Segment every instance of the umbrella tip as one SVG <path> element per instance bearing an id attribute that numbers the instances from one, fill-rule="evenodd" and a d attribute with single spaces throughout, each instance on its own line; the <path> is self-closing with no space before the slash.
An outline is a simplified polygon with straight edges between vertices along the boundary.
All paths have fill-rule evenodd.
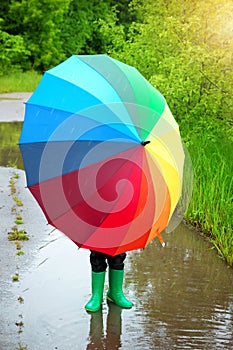
<path id="1" fill-rule="evenodd" d="M 151 142 L 152 141 L 142 141 L 141 144 L 142 145 L 144 146 Z"/>

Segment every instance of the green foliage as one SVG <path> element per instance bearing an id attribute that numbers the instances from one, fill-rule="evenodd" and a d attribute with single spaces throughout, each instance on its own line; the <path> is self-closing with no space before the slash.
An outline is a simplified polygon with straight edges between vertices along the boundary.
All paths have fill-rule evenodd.
<path id="1" fill-rule="evenodd" d="M 100 1 L 92 0 L 87 3 L 86 1 L 82 0 L 72 0 L 70 3 L 69 8 L 67 12 L 64 17 L 61 29 L 61 39 L 63 43 L 63 50 L 66 56 L 66 57 L 73 54 L 77 54 L 92 53 L 98 51 L 99 46 L 101 46 L 96 32 L 97 22 L 98 18 L 104 17 L 109 9 L 109 1 L 104 2 Z"/>
<path id="2" fill-rule="evenodd" d="M 30 52 L 29 58 L 32 66 L 36 69 L 46 69 L 60 62 L 65 57 L 62 51 L 62 43 L 60 40 L 60 27 L 63 21 L 63 14 L 67 11 L 70 1 L 71 0 L 47 0 L 43 1 L 31 0 L 30 3 L 26 0 L 19 1 L 15 0 L 12 0 L 10 4 L 7 19 L 4 24 L 5 27 L 10 34 L 17 34 L 22 35 L 26 46 Z"/>
<path id="3" fill-rule="evenodd" d="M 118 43 L 124 44 L 124 34 L 122 37 L 122 32 L 124 32 L 135 17 L 135 12 L 128 7 L 130 0 L 112 1 L 114 0 L 102 1 L 90 0 L 88 3 L 84 0 L 72 0 L 70 3 L 69 9 L 65 15 L 61 29 L 61 39 L 63 43 L 63 49 L 66 56 L 70 56 L 72 54 L 91 54 L 107 52 L 107 49 L 110 42 L 115 48 L 115 50 L 120 49 Z"/>
<path id="4" fill-rule="evenodd" d="M 228 27 L 231 22 L 229 18 L 228 6 L 219 6 L 218 1 L 179 1 L 179 7 L 176 1 L 159 1 L 155 2 L 147 1 L 144 9 L 145 23 L 131 25 L 131 35 L 123 53 L 118 56 L 135 66 L 164 94 L 174 114 L 179 122 L 185 119 L 194 120 L 210 116 L 214 118 L 223 119 L 229 123 L 233 123 L 231 111 L 233 105 L 231 95 L 233 80 L 233 72 L 231 62 L 231 54 L 233 50 L 233 35 L 225 31 L 217 31 L 222 26 L 226 26 L 226 18 Z M 134 1 L 136 7 L 139 3 Z"/>
<path id="5" fill-rule="evenodd" d="M 0 76 L 7 73 L 10 70 L 14 70 L 20 69 L 23 64 L 25 64 L 25 66 L 29 55 L 29 50 L 26 49 L 26 45 L 25 45 L 23 37 L 19 35 L 11 35 L 6 32 L 2 31 L 0 27 Z"/>
<path id="6" fill-rule="evenodd" d="M 108 46 L 111 39 L 113 44 L 119 44 L 114 47 L 120 49 L 120 41 L 124 42 L 124 36 L 118 35 L 118 30 L 127 32 L 132 21 L 136 20 L 137 14 L 134 8 L 129 6 L 130 0 L 105 0 L 100 1 L 92 0 L 88 1 L 82 0 L 45 0 L 43 1 L 31 0 L 30 3 L 26 0 L 19 1 L 15 0 L 8 1 L 2 0 L 0 7 L 0 16 L 5 17 L 2 21 L 2 29 L 6 35 L 17 43 L 14 47 L 15 59 L 8 58 L 15 66 L 19 62 L 22 69 L 29 69 L 31 68 L 42 71 L 47 69 L 59 63 L 72 54 L 84 54 L 103 53 Z M 6 60 L 7 56 L 6 49 L 3 45 L 3 51 L 2 55 Z M 111 38 L 105 34 L 111 33 Z"/>
<path id="7" fill-rule="evenodd" d="M 125 42 L 125 35 L 124 26 L 121 24 L 117 24 L 118 20 L 117 15 L 117 11 L 115 7 L 112 12 L 108 14 L 106 18 L 102 19 L 99 19 L 98 23 L 99 29 L 99 36 L 101 39 L 103 49 L 103 53 L 104 52 L 112 56 L 118 56 L 116 53 L 124 50 Z"/>

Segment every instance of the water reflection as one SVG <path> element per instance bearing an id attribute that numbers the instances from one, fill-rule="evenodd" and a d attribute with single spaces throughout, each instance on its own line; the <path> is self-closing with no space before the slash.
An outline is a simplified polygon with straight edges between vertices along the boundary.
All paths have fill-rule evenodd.
<path id="1" fill-rule="evenodd" d="M 228 268 L 217 256 L 215 251 L 211 250 L 209 244 L 193 232 L 188 231 L 184 226 L 180 226 L 174 233 L 168 236 L 169 244 L 165 249 L 160 249 L 154 241 L 145 251 L 134 252 L 130 256 L 130 270 L 134 271 L 134 276 L 130 274 L 128 278 L 129 289 L 134 291 L 136 299 L 140 301 L 135 311 L 139 317 L 144 336 L 144 346 L 146 342 L 149 349 L 233 349 L 233 280 L 232 269 Z"/>
<path id="2" fill-rule="evenodd" d="M 92 350 L 96 349 L 100 350 L 113 349 L 120 349 L 121 345 L 121 333 L 122 329 L 121 324 L 122 324 L 121 315 L 122 309 L 116 305 L 112 303 L 108 303 L 108 312 L 106 324 L 106 332 L 104 332 L 103 317 L 103 312 L 101 308 L 97 313 L 92 313 L 90 317 L 90 323 L 89 342 L 86 349 L 88 350 Z"/>
<path id="3" fill-rule="evenodd" d="M 20 169 L 23 169 L 23 162 L 18 143 L 21 131 L 22 126 L 22 122 L 3 122 L 1 123 L 0 124 L 0 166 L 15 166 Z"/>

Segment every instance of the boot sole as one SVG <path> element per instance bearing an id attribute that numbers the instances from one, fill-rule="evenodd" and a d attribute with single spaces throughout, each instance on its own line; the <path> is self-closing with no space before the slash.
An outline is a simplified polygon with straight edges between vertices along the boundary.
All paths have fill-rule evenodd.
<path id="1" fill-rule="evenodd" d="M 100 308 L 96 309 L 95 310 L 84 307 L 86 308 L 84 309 L 88 312 L 92 312 L 91 313 L 97 312 L 101 309 L 102 305 L 101 304 Z"/>
<path id="2" fill-rule="evenodd" d="M 112 299 L 108 296 L 107 295 L 107 300 L 122 308 L 126 309 L 130 309 L 133 307 L 133 303 L 131 306 L 122 306 L 118 304 Z"/>

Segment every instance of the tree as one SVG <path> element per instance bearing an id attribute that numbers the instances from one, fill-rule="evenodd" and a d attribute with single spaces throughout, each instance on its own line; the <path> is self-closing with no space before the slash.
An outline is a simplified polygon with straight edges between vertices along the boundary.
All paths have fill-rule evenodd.
<path id="1" fill-rule="evenodd" d="M 64 20 L 61 29 L 61 38 L 64 43 L 63 48 L 66 56 L 76 53 L 79 54 L 93 54 L 106 52 L 110 41 L 112 46 L 119 42 L 119 39 L 124 41 L 124 35 L 122 38 L 122 31 L 127 32 L 128 27 L 136 16 L 135 11 L 131 10 L 129 6 L 130 0 L 123 0 L 119 1 L 113 0 L 101 1 L 93 0 L 89 0 L 88 3 L 84 0 L 72 0 L 70 4 L 69 9 L 64 17 Z M 121 32 L 120 37 L 119 36 L 119 31 Z"/>
<path id="2" fill-rule="evenodd" d="M 88 1 L 82 0 L 31 0 L 30 2 L 26 0 L 2 0 L 0 6 L 0 16 L 4 17 L 1 29 L 11 36 L 20 36 L 28 50 L 28 62 L 32 68 L 43 71 L 55 65 L 63 60 L 73 54 L 93 54 L 106 52 L 113 43 L 116 51 L 120 49 L 125 40 L 125 36 L 131 23 L 136 17 L 136 13 L 134 9 L 129 6 L 130 0 L 92 0 Z M 23 69 L 28 69 L 30 66 L 23 61 Z"/>
<path id="3" fill-rule="evenodd" d="M 62 48 L 62 43 L 60 39 L 60 27 L 63 20 L 63 15 L 67 10 L 71 0 L 45 0 L 41 1 L 33 0 L 28 1 L 26 0 L 16 1 L 18 0 L 12 0 L 9 6 L 8 11 L 4 25 L 4 29 L 11 35 L 21 35 L 23 38 L 26 46 L 30 53 L 29 57 L 31 65 L 33 68 L 42 70 L 47 69 L 61 61 L 65 57 Z"/>
<path id="4" fill-rule="evenodd" d="M 89 54 L 99 52 L 101 51 L 101 43 L 98 37 L 97 30 L 99 18 L 104 18 L 110 10 L 110 6 L 109 1 L 103 2 L 105 1 L 90 0 L 88 3 L 84 0 L 72 0 L 70 4 L 69 8 L 64 17 L 63 23 L 61 27 L 61 39 L 63 43 L 63 49 L 66 56 L 70 56 L 72 54 Z"/>
<path id="5" fill-rule="evenodd" d="M 6 32 L 1 30 L 1 26 L 0 29 L 0 75 L 6 74 L 9 71 L 16 70 L 14 69 L 19 69 L 23 65 L 21 64 L 26 64 L 28 57 L 30 53 L 26 48 L 23 38 L 19 35 L 11 35 Z M 0 23 L 1 25 L 1 21 L 0 19 Z"/>
<path id="6" fill-rule="evenodd" d="M 187 0 L 158 1 L 146 0 L 142 6 L 138 1 L 134 0 L 131 5 L 137 7 L 144 17 L 143 23 L 134 23 L 131 27 L 131 34 L 122 52 L 116 52 L 117 56 L 126 62 L 135 66 L 164 94 L 170 106 L 178 121 L 185 124 L 188 119 L 194 128 L 198 121 L 210 123 L 217 119 L 224 119 L 225 122 L 232 123 L 232 100 L 231 96 L 233 77 L 232 63 L 233 41 L 233 33 L 229 30 L 232 22 L 231 2 L 227 0 L 224 4 L 218 0 L 195 1 Z"/>

